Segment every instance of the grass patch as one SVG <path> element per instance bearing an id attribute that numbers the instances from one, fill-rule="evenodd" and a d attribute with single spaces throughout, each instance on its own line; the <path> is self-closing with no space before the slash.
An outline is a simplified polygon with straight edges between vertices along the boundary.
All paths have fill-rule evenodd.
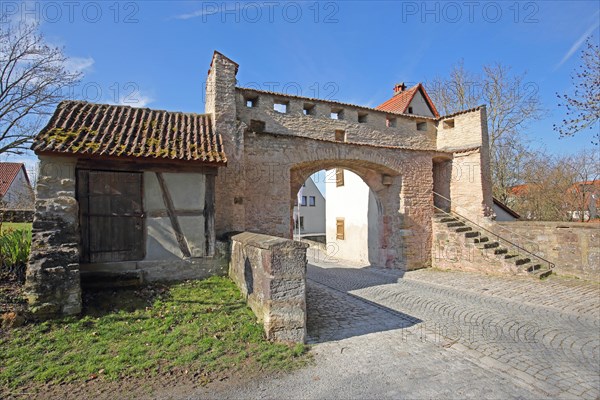
<path id="1" fill-rule="evenodd" d="M 0 227 L 0 233 L 2 233 L 6 232 L 10 230 L 16 231 L 17 230 L 23 230 L 27 232 L 31 235 L 32 227 L 32 223 L 24 222 L 26 223 L 15 223 L 3 222 Z"/>
<path id="2" fill-rule="evenodd" d="M 94 294 L 83 318 L 66 318 L 13 329 L 0 339 L 0 387 L 12 389 L 35 382 L 55 384 L 93 379 L 115 380 L 126 377 L 145 376 L 182 371 L 205 379 L 239 370 L 272 372 L 291 369 L 306 363 L 306 345 L 291 346 L 269 342 L 265 339 L 262 326 L 256 323 L 256 318 L 247 306 L 236 286 L 228 278 L 212 277 L 201 281 L 190 281 L 166 287 L 155 286 L 135 291 L 131 290 Z"/>

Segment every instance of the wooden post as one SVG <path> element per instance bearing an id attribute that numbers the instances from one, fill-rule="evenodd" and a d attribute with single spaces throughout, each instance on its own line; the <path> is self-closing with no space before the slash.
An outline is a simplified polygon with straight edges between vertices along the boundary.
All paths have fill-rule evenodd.
<path id="1" fill-rule="evenodd" d="M 205 185 L 205 203 L 204 207 L 205 221 L 206 245 L 206 252 L 207 256 L 214 256 L 216 243 L 215 220 L 215 174 L 206 174 L 205 177 L 206 180 Z"/>

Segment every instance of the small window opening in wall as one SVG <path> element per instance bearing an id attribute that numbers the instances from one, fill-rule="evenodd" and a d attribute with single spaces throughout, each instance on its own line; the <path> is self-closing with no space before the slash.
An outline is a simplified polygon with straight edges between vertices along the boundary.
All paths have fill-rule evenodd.
<path id="1" fill-rule="evenodd" d="M 274 111 L 281 113 L 287 113 L 288 105 L 288 103 L 287 102 L 279 101 L 275 101 L 274 104 Z"/>
<path id="2" fill-rule="evenodd" d="M 340 187 L 344 186 L 344 170 L 341 168 L 337 168 L 335 172 L 336 172 L 336 187 Z"/>
<path id="3" fill-rule="evenodd" d="M 336 218 L 336 239 L 339 240 L 344 240 L 345 238 L 345 233 L 344 218 Z"/>
<path id="4" fill-rule="evenodd" d="M 250 108 L 254 108 L 256 107 L 258 102 L 258 98 L 247 98 L 245 99 L 246 105 L 246 107 Z"/>
<path id="5" fill-rule="evenodd" d="M 413 107 L 408 107 L 408 114 L 413 114 Z"/>
<path id="6" fill-rule="evenodd" d="M 299 205 L 303 206 L 307 206 L 307 196 L 302 196 L 301 199 L 301 204 Z"/>
<path id="7" fill-rule="evenodd" d="M 294 225 L 295 225 L 294 228 L 296 230 L 301 229 L 299 230 L 304 230 L 304 217 L 302 216 L 300 216 L 298 222 L 298 218 L 295 218 Z"/>
<path id="8" fill-rule="evenodd" d="M 386 126 L 389 127 L 396 127 L 397 119 L 394 117 L 387 117 L 386 120 Z"/>
<path id="9" fill-rule="evenodd" d="M 451 119 L 443 121 L 443 128 L 446 129 L 451 129 L 455 127 L 455 123 L 454 119 Z"/>
<path id="10" fill-rule="evenodd" d="M 335 141 L 341 142 L 345 142 L 346 140 L 346 135 L 344 130 L 335 130 Z"/>
<path id="11" fill-rule="evenodd" d="M 315 115 L 315 106 L 316 105 L 312 104 L 305 103 L 303 106 L 303 111 L 304 115 Z"/>
<path id="12" fill-rule="evenodd" d="M 309 205 L 310 207 L 314 207 L 316 204 L 316 200 L 315 196 L 309 196 Z"/>
<path id="13" fill-rule="evenodd" d="M 417 122 L 416 125 L 417 130 L 420 131 L 427 131 L 427 122 Z"/>
<path id="14" fill-rule="evenodd" d="M 330 118 L 335 120 L 339 120 L 343 119 L 343 109 L 332 109 L 331 111 Z"/>
<path id="15" fill-rule="evenodd" d="M 361 123 L 366 123 L 368 119 L 368 114 L 366 113 L 358 113 L 358 122 Z"/>

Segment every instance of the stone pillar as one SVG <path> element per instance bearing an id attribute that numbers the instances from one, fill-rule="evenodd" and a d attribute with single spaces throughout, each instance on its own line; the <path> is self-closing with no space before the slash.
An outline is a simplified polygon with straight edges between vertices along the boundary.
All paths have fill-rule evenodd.
<path id="1" fill-rule="evenodd" d="M 73 158 L 66 158 L 41 156 L 36 191 L 35 213 L 33 227 L 32 247 L 26 277 L 25 292 L 34 318 L 42 319 L 77 314 L 81 311 L 81 296 L 79 262 L 79 227 L 78 204 L 76 198 L 76 183 L 75 168 L 77 160 Z"/>
<path id="2" fill-rule="evenodd" d="M 214 131 L 221 135 L 225 153 L 227 157 L 227 167 L 220 169 L 215 188 L 215 220 L 217 237 L 227 232 L 245 230 L 245 206 L 244 202 L 245 182 L 243 161 L 244 157 L 244 141 L 243 132 L 237 121 L 236 94 L 236 76 L 239 65 L 215 50 L 206 82 L 206 99 L 205 112 L 212 115 L 212 122 Z"/>
<path id="3" fill-rule="evenodd" d="M 257 318 L 263 323 L 267 338 L 278 341 L 304 343 L 306 336 L 306 249 L 309 245 L 297 241 L 259 234 L 245 232 L 231 237 L 231 257 L 229 273 L 232 280 L 237 284 Z"/>

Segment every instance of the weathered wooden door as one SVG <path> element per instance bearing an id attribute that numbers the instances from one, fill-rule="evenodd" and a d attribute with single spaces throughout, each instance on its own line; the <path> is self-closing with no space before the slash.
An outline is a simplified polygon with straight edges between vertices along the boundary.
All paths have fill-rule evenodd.
<path id="1" fill-rule="evenodd" d="M 82 241 L 82 248 L 81 261 L 90 263 L 138 260 L 143 259 L 145 254 L 144 227 L 142 174 L 137 172 L 104 171 L 90 170 L 78 170 L 77 193 L 80 206 L 80 221 Z"/>

